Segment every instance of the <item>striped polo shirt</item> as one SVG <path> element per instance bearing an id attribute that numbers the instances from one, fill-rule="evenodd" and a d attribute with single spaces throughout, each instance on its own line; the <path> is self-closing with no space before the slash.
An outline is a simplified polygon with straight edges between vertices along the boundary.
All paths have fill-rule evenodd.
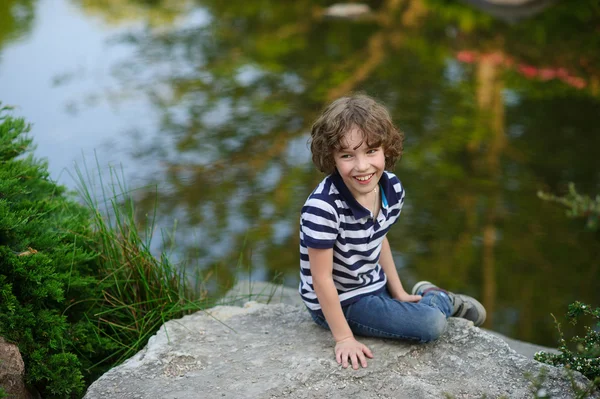
<path id="1" fill-rule="evenodd" d="M 404 201 L 405 192 L 398 178 L 392 173 L 384 172 L 379 182 L 382 195 L 381 210 L 375 219 L 371 212 L 357 202 L 338 173 L 334 173 L 324 178 L 308 198 L 301 211 L 300 224 L 300 279 L 299 292 L 306 306 L 313 310 L 319 310 L 320 306 L 313 286 L 307 247 L 322 249 L 333 248 L 333 278 L 342 306 L 348 305 L 356 301 L 362 296 L 379 292 L 385 288 L 387 279 L 379 260 L 383 241 L 387 232 L 399 217 Z"/>

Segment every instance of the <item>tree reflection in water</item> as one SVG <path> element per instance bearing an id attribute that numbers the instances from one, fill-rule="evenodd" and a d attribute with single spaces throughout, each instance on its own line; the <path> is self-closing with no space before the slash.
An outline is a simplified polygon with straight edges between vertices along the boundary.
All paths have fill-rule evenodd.
<path id="1" fill-rule="evenodd" d="M 34 10 L 37 0 L 5 0 L 0 3 L 0 49 L 1 51 L 5 44 L 18 39 L 23 39 L 24 36 L 30 32 L 35 15 Z"/>

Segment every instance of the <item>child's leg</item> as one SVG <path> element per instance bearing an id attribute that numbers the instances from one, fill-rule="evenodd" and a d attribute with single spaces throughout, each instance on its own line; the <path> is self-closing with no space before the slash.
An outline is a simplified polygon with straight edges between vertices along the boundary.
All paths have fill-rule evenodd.
<path id="1" fill-rule="evenodd" d="M 426 294 L 419 303 L 402 302 L 391 298 L 386 290 L 379 294 L 366 296 L 354 303 L 343 308 L 344 314 L 353 333 L 357 335 L 428 342 L 437 339 L 444 331 L 446 324 L 446 319 L 452 313 L 452 305 L 448 296 L 440 291 L 432 291 Z M 327 324 L 321 312 L 310 311 L 316 323 L 328 329 Z"/>

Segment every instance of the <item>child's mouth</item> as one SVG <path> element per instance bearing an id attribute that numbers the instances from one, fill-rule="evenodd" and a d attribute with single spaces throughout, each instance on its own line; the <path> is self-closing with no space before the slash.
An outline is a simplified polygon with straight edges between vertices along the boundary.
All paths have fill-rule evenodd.
<path id="1" fill-rule="evenodd" d="M 374 176 L 374 173 L 364 176 L 354 176 L 354 179 L 360 184 L 368 184 L 373 176 Z"/>

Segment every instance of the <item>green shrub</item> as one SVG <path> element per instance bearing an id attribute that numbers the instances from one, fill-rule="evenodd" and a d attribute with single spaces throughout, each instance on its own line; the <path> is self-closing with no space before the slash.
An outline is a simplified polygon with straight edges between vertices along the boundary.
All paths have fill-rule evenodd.
<path id="1" fill-rule="evenodd" d="M 576 336 L 572 338 L 570 344 L 575 350 L 571 349 L 565 339 L 560 327 L 560 323 L 555 320 L 560 335 L 559 344 L 559 354 L 554 354 L 543 352 L 538 353 L 533 357 L 541 362 L 557 366 L 562 366 L 580 372 L 591 380 L 593 388 L 600 386 L 600 308 L 595 309 L 588 305 L 578 302 L 574 302 L 568 307 L 567 320 L 575 326 L 579 317 L 587 316 L 594 320 L 595 326 L 585 326 L 586 335 L 582 337 Z M 598 231 L 600 216 L 600 194 L 593 198 L 577 193 L 574 183 L 570 183 L 568 195 L 562 196 L 557 196 L 538 191 L 538 197 L 544 200 L 558 203 L 567 207 L 567 216 L 573 218 L 586 218 L 586 228 L 592 231 Z"/>
<path id="2" fill-rule="evenodd" d="M 33 158 L 30 152 L 32 140 L 26 136 L 30 128 L 22 118 L 13 118 L 6 107 L 0 109 L 0 335 L 18 345 L 26 366 L 26 382 L 36 387 L 45 398 L 64 398 L 81 396 L 86 385 L 105 369 L 92 367 L 111 350 L 112 343 L 98 338 L 88 318 L 95 298 L 100 298 L 100 282 L 94 277 L 97 273 L 97 253 L 90 249 L 90 220 L 87 210 L 66 195 L 65 189 L 50 180 L 45 163 Z"/>
<path id="3" fill-rule="evenodd" d="M 600 386 L 600 308 L 594 309 L 588 305 L 578 302 L 569 305 L 567 318 L 572 324 L 576 324 L 578 318 L 585 315 L 590 317 L 595 320 L 595 328 L 588 326 L 585 327 L 586 333 L 584 337 L 575 336 L 570 340 L 574 350 L 571 349 L 560 328 L 560 324 L 556 322 L 560 336 L 559 343 L 559 354 L 555 354 L 544 352 L 539 352 L 534 355 L 535 360 L 548 364 L 556 366 L 563 366 L 581 373 Z"/>
<path id="4" fill-rule="evenodd" d="M 32 140 L 26 136 L 30 128 L 23 119 L 11 117 L 7 108 L 0 108 L 0 335 L 19 346 L 26 368 L 26 382 L 38 389 L 44 398 L 81 397 L 89 384 L 103 373 L 139 351 L 164 322 L 212 305 L 198 284 L 201 276 L 196 276 L 196 285 L 191 287 L 183 265 L 173 265 L 164 251 L 157 259 L 150 251 L 154 225 L 151 219 L 144 228 L 137 222 L 135 208 L 123 183 L 111 169 L 111 191 L 107 193 L 101 181 L 103 197 L 99 203 L 90 190 L 87 169 L 85 175 L 78 169 L 81 196 L 85 204 L 79 204 L 49 178 L 46 164 L 33 158 L 30 151 Z"/>

